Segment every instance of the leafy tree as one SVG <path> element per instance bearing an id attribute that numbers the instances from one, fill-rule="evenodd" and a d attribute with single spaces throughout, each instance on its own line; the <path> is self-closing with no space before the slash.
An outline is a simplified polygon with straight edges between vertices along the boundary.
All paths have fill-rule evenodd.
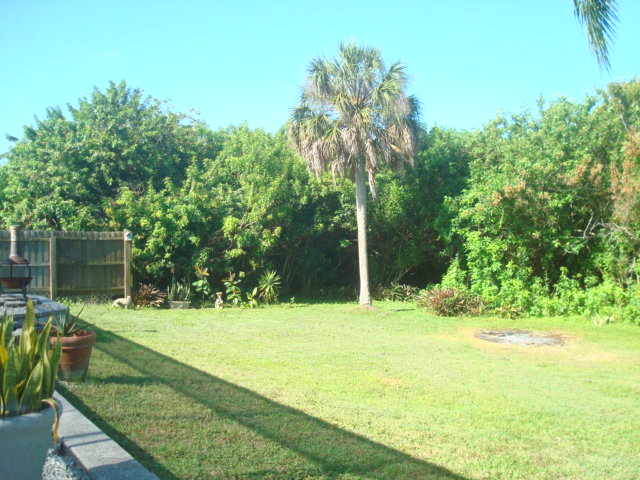
<path id="1" fill-rule="evenodd" d="M 300 235 L 313 233 L 313 221 L 330 222 L 306 214 L 322 202 L 323 196 L 314 191 L 316 186 L 304 165 L 289 147 L 286 135 L 282 132 L 272 135 L 261 129 L 251 130 L 245 124 L 217 132 L 213 135 L 220 146 L 218 154 L 188 168 L 182 183 L 167 180 L 159 190 L 152 185 L 146 187 L 143 194 L 124 187 L 116 201 L 109 203 L 108 212 L 113 229 L 125 226 L 135 232 L 134 253 L 136 271 L 147 281 L 167 282 L 171 266 L 179 278 L 188 277 L 196 267 L 209 268 L 214 286 L 229 270 L 247 273 L 247 284 L 257 280 L 257 276 L 267 268 L 286 273 L 287 282 L 291 283 L 307 276 L 311 264 L 305 264 L 307 257 L 318 258 L 323 254 L 309 255 L 309 250 L 299 254 L 306 240 Z"/>
<path id="2" fill-rule="evenodd" d="M 384 169 L 377 177 L 379 201 L 373 202 L 370 214 L 370 272 L 372 280 L 382 286 L 397 282 L 423 286 L 428 283 L 438 283 L 449 265 L 451 250 L 457 247 L 451 242 L 450 212 L 443 206 L 445 198 L 458 196 L 466 185 L 469 172 L 469 163 L 473 158 L 469 150 L 472 134 L 434 126 L 422 135 L 414 166 L 401 176 L 395 175 L 388 169 Z"/>
<path id="3" fill-rule="evenodd" d="M 539 298 L 563 294 L 567 303 L 568 293 L 612 281 L 624 289 L 637 280 L 638 237 L 637 194 L 640 189 L 636 138 L 635 133 L 640 121 L 640 82 L 634 81 L 624 84 L 612 84 L 608 91 L 589 97 L 581 103 L 560 99 L 548 105 L 541 101 L 538 116 L 526 111 L 509 117 L 500 116 L 476 133 L 470 145 L 473 157 L 468 184 L 462 194 L 448 202 L 454 211 L 453 232 L 461 236 L 459 261 L 453 263 L 445 279 L 446 286 L 467 286 L 494 306 L 514 304 L 526 311 L 539 307 Z"/>
<path id="4" fill-rule="evenodd" d="M 58 107 L 48 108 L 44 120 L 36 119 L 35 127 L 25 127 L 24 138 L 16 143 L 7 155 L 7 164 L 2 167 L 6 184 L 0 208 L 0 216 L 5 224 L 18 221 L 28 228 L 54 228 L 68 230 L 105 228 L 107 222 L 104 212 L 105 202 L 117 197 L 123 187 L 139 193 L 150 185 L 162 189 L 165 177 L 180 182 L 184 177 L 188 165 L 195 159 L 216 154 L 209 129 L 199 121 L 186 115 L 170 111 L 163 102 L 142 95 L 141 90 L 128 87 L 124 81 L 118 84 L 110 82 L 104 93 L 95 87 L 91 97 L 80 99 L 77 107 L 68 105 L 68 116 Z"/>
<path id="5" fill-rule="evenodd" d="M 318 175 L 328 168 L 335 173 L 352 177 L 355 181 L 356 199 L 356 214 L 358 229 L 358 253 L 360 273 L 360 289 L 359 304 L 370 305 L 367 253 L 366 208 L 367 200 L 366 179 L 368 175 L 370 191 L 375 198 L 375 174 L 383 163 L 395 166 L 413 162 L 415 152 L 418 111 L 418 104 L 415 98 L 404 94 L 408 80 L 401 62 L 395 62 L 387 70 L 377 49 L 359 46 L 353 43 L 339 45 L 337 58 L 330 60 L 321 58 L 313 59 L 310 65 L 308 81 L 303 90 L 300 103 L 292 114 L 289 135 L 296 150 L 306 161 L 311 170 Z"/>

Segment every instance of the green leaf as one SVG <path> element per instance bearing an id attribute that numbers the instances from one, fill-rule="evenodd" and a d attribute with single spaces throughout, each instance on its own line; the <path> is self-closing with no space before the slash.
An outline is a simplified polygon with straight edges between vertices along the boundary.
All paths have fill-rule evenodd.
<path id="1" fill-rule="evenodd" d="M 23 392 L 19 399 L 19 404 L 18 408 L 19 414 L 27 413 L 35 410 L 41 404 L 41 399 L 39 396 L 42 390 L 43 370 L 43 365 L 39 362 L 34 367 L 28 379 Z"/>
<path id="2" fill-rule="evenodd" d="M 4 401 L 4 411 L 2 412 L 2 416 L 13 416 L 18 414 L 17 381 L 18 379 L 16 365 L 16 355 L 14 350 L 12 349 L 9 353 L 7 362 L 5 368 L 5 373 L 2 386 L 2 389 Z"/>

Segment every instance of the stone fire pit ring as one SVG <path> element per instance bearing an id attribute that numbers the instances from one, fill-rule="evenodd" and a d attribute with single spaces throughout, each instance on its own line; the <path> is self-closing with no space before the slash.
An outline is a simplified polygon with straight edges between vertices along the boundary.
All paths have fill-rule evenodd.
<path id="1" fill-rule="evenodd" d="M 533 347 L 544 346 L 560 346 L 564 345 L 565 341 L 564 337 L 560 334 L 548 332 L 538 332 L 526 330 L 507 329 L 509 330 L 483 330 L 478 332 L 475 336 L 480 339 L 490 342 L 521 346 Z"/>

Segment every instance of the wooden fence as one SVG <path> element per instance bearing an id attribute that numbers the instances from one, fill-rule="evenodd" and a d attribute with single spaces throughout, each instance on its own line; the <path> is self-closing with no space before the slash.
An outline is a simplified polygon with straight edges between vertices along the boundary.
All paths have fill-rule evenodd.
<path id="1" fill-rule="evenodd" d="M 122 232 L 79 232 L 33 231 L 21 231 L 20 240 L 20 252 L 29 260 L 33 279 L 27 290 L 31 293 L 45 295 L 52 299 L 61 296 L 76 296 L 102 294 L 117 296 L 131 296 L 132 279 L 131 274 L 131 234 L 126 230 Z M 9 231 L 0 231 L 0 262 L 9 256 Z"/>

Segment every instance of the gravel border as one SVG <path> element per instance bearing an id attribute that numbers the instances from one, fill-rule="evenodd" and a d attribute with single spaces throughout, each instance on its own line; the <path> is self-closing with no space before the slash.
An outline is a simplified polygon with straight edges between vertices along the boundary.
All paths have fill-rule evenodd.
<path id="1" fill-rule="evenodd" d="M 59 454 L 53 449 L 49 449 L 43 470 L 42 476 L 42 480 L 91 480 L 86 472 L 75 460 L 72 456 Z"/>

